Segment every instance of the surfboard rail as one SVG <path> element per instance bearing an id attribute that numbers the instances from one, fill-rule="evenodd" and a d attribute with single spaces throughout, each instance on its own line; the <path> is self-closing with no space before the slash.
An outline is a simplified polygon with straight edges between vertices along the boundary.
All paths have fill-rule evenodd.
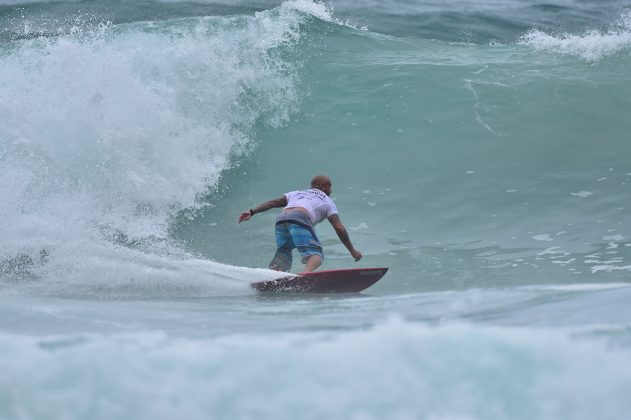
<path id="1" fill-rule="evenodd" d="M 356 293 L 366 289 L 374 284 L 382 278 L 389 269 L 386 267 L 377 267 L 373 268 L 359 268 L 335 270 L 328 270 L 318 271 L 296 275 L 286 275 L 277 279 L 253 283 L 251 287 L 261 292 L 290 293 Z"/>

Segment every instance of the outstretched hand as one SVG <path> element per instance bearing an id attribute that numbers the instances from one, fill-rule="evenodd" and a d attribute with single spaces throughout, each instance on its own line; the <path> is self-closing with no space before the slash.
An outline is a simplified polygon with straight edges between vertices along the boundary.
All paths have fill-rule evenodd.
<path id="1" fill-rule="evenodd" d="M 238 223 L 251 219 L 252 215 L 249 210 L 245 212 L 241 213 L 238 219 Z"/>
<path id="2" fill-rule="evenodd" d="M 354 258 L 356 262 L 360 260 L 363 256 L 361 252 L 360 252 L 355 249 L 354 248 L 351 252 L 352 257 Z"/>

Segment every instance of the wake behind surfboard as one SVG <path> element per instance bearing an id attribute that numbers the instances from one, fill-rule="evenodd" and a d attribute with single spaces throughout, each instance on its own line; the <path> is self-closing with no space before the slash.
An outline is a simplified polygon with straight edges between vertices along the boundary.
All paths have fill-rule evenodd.
<path id="1" fill-rule="evenodd" d="M 314 293 L 354 293 L 362 291 L 371 286 L 381 279 L 386 273 L 389 268 L 367 268 L 319 271 L 297 275 L 287 276 L 272 280 L 259 282 L 251 284 L 252 287 L 261 292 Z"/>

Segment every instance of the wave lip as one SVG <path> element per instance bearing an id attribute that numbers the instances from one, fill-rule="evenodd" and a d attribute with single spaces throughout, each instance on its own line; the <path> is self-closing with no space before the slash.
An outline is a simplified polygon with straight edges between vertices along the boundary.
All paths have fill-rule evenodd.
<path id="1" fill-rule="evenodd" d="M 617 25 L 613 28 L 606 32 L 595 30 L 590 30 L 581 35 L 577 35 L 566 33 L 557 36 L 548 34 L 536 29 L 532 30 L 520 38 L 519 44 L 530 46 L 537 50 L 572 55 L 583 59 L 589 62 L 597 62 L 606 57 L 615 55 L 620 52 L 631 48 L 631 11 L 624 14 Z"/>

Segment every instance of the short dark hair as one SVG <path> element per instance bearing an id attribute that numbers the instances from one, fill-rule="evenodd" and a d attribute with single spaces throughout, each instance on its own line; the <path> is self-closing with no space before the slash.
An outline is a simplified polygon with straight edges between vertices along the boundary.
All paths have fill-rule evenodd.
<path id="1" fill-rule="evenodd" d="M 331 181 L 329 177 L 324 175 L 318 175 L 314 176 L 311 182 L 311 187 L 314 188 L 319 186 L 330 185 Z"/>

